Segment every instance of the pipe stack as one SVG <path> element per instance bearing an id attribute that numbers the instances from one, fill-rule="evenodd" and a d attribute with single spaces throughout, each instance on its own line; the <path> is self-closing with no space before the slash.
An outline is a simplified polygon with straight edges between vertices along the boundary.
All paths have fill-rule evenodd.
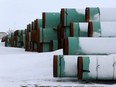
<path id="1" fill-rule="evenodd" d="M 115 80 L 115 74 L 116 76 L 115 67 L 115 59 L 116 49 L 115 51 L 116 45 L 115 47 L 116 41 L 116 29 L 115 31 L 116 25 L 116 18 L 110 15 L 113 14 L 114 16 L 113 11 L 114 13 L 116 9 L 105 9 L 96 7 L 94 8 L 89 8 L 88 6 L 85 10 L 85 21 L 75 22 L 70 22 L 70 26 L 69 30 L 70 30 L 69 36 L 63 39 L 63 54 L 65 55 L 55 55 L 53 58 L 53 76 L 56 77 L 74 77 L 78 79 L 79 80 Z M 109 14 L 110 16 L 107 15 Z M 67 66 L 68 64 L 68 68 Z"/>
<path id="2" fill-rule="evenodd" d="M 38 19 L 36 19 L 28 24 L 26 28 L 23 29 L 25 30 L 17 30 L 2 38 L 2 42 L 5 42 L 5 46 L 8 47 L 20 47 L 25 49 L 25 51 L 40 52 L 48 52 L 60 49 L 62 48 L 63 50 L 63 55 L 54 55 L 53 60 L 53 76 L 56 77 L 74 77 L 80 80 L 115 80 L 116 76 L 115 65 L 116 61 L 115 57 L 116 51 L 116 16 L 115 18 L 116 13 L 116 9 L 114 8 L 107 8 L 91 7 L 87 7 L 84 9 L 64 8 L 62 8 L 60 12 L 43 12 L 42 14 L 42 18 Z M 109 68 L 104 68 L 107 67 Z"/>

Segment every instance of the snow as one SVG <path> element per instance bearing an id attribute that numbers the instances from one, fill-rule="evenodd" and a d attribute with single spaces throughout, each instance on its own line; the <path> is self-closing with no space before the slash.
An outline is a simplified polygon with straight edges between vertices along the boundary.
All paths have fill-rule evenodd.
<path id="1" fill-rule="evenodd" d="M 22 48 L 18 48 L 4 47 L 4 43 L 2 43 L 0 42 L 0 76 L 0 87 L 18 87 L 25 86 L 29 87 L 46 86 L 81 86 L 85 87 L 92 86 L 100 86 L 115 87 L 116 85 L 116 84 L 111 82 L 112 84 L 104 82 L 98 83 L 100 82 L 93 82 L 87 83 L 76 80 L 78 79 L 68 78 L 54 78 L 53 75 L 53 55 L 61 55 L 63 54 L 62 49 L 52 52 L 41 53 L 33 52 L 24 52 L 26 51 Z"/>

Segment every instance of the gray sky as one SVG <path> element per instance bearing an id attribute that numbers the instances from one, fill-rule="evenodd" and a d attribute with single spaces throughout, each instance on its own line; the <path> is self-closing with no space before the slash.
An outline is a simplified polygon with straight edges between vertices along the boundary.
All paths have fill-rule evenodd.
<path id="1" fill-rule="evenodd" d="M 83 9 L 88 6 L 94 7 L 98 6 L 96 7 L 112 8 L 115 8 L 116 6 L 116 1 L 114 0 L 69 0 L 71 1 L 67 0 L 68 1 L 64 0 L 0 0 L 0 31 L 5 31 L 5 32 L 9 30 L 9 29 L 13 30 L 20 29 L 25 29 L 27 25 L 28 24 L 30 23 L 37 18 L 40 19 L 42 18 L 42 12 L 60 12 L 60 9 L 64 7 L 67 8 L 74 8 L 78 9 L 79 8 L 83 8 Z"/>

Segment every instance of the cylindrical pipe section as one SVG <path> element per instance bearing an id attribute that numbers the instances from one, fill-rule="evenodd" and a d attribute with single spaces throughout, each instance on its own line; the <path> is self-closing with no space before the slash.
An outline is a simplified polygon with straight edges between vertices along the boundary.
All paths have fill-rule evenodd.
<path id="1" fill-rule="evenodd" d="M 60 23 L 60 13 L 54 12 L 43 12 L 42 15 L 42 24 L 43 26 L 41 27 L 46 28 L 55 28 L 55 30 Z"/>
<path id="2" fill-rule="evenodd" d="M 34 23 L 35 27 L 35 30 L 40 29 L 38 28 L 42 27 L 42 19 L 36 19 Z"/>
<path id="3" fill-rule="evenodd" d="M 72 37 L 87 37 L 88 35 L 88 23 L 84 22 L 79 22 L 81 23 L 77 22 L 73 22 L 69 24 L 71 25 L 68 27 L 63 27 L 65 28 L 62 27 L 58 29 L 61 31 L 61 38 Z"/>
<path id="4" fill-rule="evenodd" d="M 31 24 L 31 25 L 30 29 L 32 26 L 32 30 L 35 30 L 35 25 L 34 21 L 35 23 L 35 19 Z M 30 32 L 31 32 L 31 31 L 30 30 Z"/>
<path id="5" fill-rule="evenodd" d="M 72 22 L 85 22 L 85 13 L 84 9 L 72 9 L 66 8 L 62 8 L 61 11 L 60 23 L 61 21 L 60 25 L 61 23 L 62 27 L 66 27 L 71 25 L 69 24 Z"/>
<path id="6" fill-rule="evenodd" d="M 34 34 L 35 38 L 35 41 L 39 42 L 43 42 L 43 29 L 42 28 L 38 28 L 35 32 L 35 36 Z"/>
<path id="7" fill-rule="evenodd" d="M 91 37 L 115 37 L 116 35 L 116 31 L 115 26 L 116 28 L 116 22 L 101 22 L 93 21 L 95 22 L 84 23 L 86 22 L 77 23 L 79 22 L 74 22 L 70 24 L 70 37 L 88 37 L 86 36 Z M 65 31 L 64 32 L 65 34 Z"/>
<path id="8" fill-rule="evenodd" d="M 63 54 L 65 55 L 69 55 L 84 54 L 115 54 L 116 52 L 116 48 L 115 50 L 116 46 L 116 38 L 93 38 L 79 37 L 67 37 L 69 38 L 65 38 L 63 44 Z"/>
<path id="9" fill-rule="evenodd" d="M 88 27 L 88 36 L 91 37 L 116 37 L 116 22 L 89 22 Z"/>
<path id="10" fill-rule="evenodd" d="M 76 77 L 77 79 L 77 58 L 79 57 L 75 56 L 68 56 L 64 55 L 66 56 L 60 55 L 54 55 L 53 60 L 53 76 L 56 77 Z"/>
<path id="11" fill-rule="evenodd" d="M 43 42 L 50 42 L 52 40 L 57 40 L 57 31 L 56 31 L 52 28 L 46 28 L 44 29 L 43 30 Z"/>
<path id="12" fill-rule="evenodd" d="M 116 80 L 116 55 L 103 55 L 101 56 L 82 56 L 78 57 L 78 79 L 81 80 Z"/>
<path id="13" fill-rule="evenodd" d="M 58 40 L 51 40 L 50 43 L 50 51 L 53 51 L 58 50 Z"/>
<path id="14" fill-rule="evenodd" d="M 38 52 L 50 52 L 51 51 L 50 46 L 50 42 L 40 42 L 38 45 L 38 50 L 37 48 Z"/>
<path id="15" fill-rule="evenodd" d="M 88 33 L 88 23 L 84 22 L 80 22 L 82 23 L 79 23 L 79 36 L 82 37 L 87 37 Z"/>
<path id="16" fill-rule="evenodd" d="M 31 51 L 30 46 L 31 46 L 30 41 L 31 43 L 31 32 L 27 32 L 25 38 L 25 51 Z"/>
<path id="17" fill-rule="evenodd" d="M 79 23 L 77 22 L 74 22 L 70 23 L 70 26 L 64 27 L 59 28 L 59 32 L 61 33 L 61 37 L 62 39 L 68 37 L 87 37 L 88 35 L 88 23 L 84 22 Z"/>
<path id="18" fill-rule="evenodd" d="M 92 7 L 87 7 L 86 10 L 85 14 L 86 12 L 86 21 L 116 21 L 116 16 L 115 18 L 116 13 L 114 12 L 116 12 L 116 8 L 106 8 Z"/>
<path id="19" fill-rule="evenodd" d="M 32 28 L 33 24 L 32 26 L 33 22 L 32 24 L 29 24 L 29 32 L 32 32 Z"/>

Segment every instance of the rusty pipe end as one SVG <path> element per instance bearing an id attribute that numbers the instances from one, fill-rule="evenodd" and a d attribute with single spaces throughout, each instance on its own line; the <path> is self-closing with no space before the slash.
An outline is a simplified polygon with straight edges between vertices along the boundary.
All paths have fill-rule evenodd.
<path id="1" fill-rule="evenodd" d="M 74 32 L 73 23 L 70 23 L 70 36 L 73 37 L 74 36 Z"/>
<path id="2" fill-rule="evenodd" d="M 65 13 L 64 8 L 61 9 L 60 18 L 60 22 L 61 26 L 65 26 L 64 25 L 65 16 L 64 18 Z"/>
<path id="3" fill-rule="evenodd" d="M 78 80 L 82 80 L 82 77 L 83 73 L 82 75 L 83 71 L 83 58 L 84 57 L 80 56 L 78 58 L 77 65 L 77 69 L 78 67 L 77 72 L 77 74 Z"/>
<path id="4" fill-rule="evenodd" d="M 55 55 L 53 57 L 53 77 L 59 77 L 57 76 L 58 74 L 58 57 L 59 56 Z"/>
<path id="5" fill-rule="evenodd" d="M 68 38 L 64 38 L 63 43 L 63 53 L 64 55 L 68 55 Z"/>
<path id="6" fill-rule="evenodd" d="M 50 43 L 49 47 L 50 45 L 50 51 L 53 51 L 53 40 L 51 40 Z"/>
<path id="7" fill-rule="evenodd" d="M 85 12 L 85 16 L 86 22 L 89 22 L 90 18 L 90 8 L 88 7 L 86 7 Z"/>
<path id="8" fill-rule="evenodd" d="M 93 23 L 92 22 L 88 22 L 88 37 L 92 37 L 93 35 Z"/>
<path id="9" fill-rule="evenodd" d="M 42 28 L 45 28 L 45 24 L 46 14 L 44 11 L 42 14 Z"/>

